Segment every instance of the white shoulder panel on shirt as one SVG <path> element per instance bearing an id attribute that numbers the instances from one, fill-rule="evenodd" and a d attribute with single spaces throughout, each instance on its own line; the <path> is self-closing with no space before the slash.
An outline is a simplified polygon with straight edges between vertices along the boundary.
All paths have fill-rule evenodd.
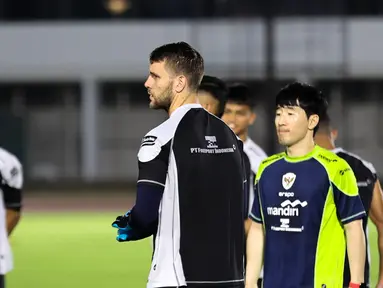
<path id="1" fill-rule="evenodd" d="M 140 162 L 148 162 L 152 160 L 157 157 L 160 153 L 163 145 L 159 141 L 158 137 L 151 135 L 147 134 L 142 140 L 140 149 L 138 153 L 138 158 Z"/>
<path id="2" fill-rule="evenodd" d="M 267 158 L 267 155 L 262 148 L 258 145 L 251 139 L 248 137 L 244 143 L 245 148 L 252 151 L 253 153 L 262 158 Z"/>
<path id="3" fill-rule="evenodd" d="M 0 171 L 3 178 L 3 181 L 9 186 L 17 189 L 21 189 L 23 185 L 23 176 L 22 165 L 15 155 L 2 148 L 0 148 Z"/>
<path id="4" fill-rule="evenodd" d="M 198 104 L 188 104 L 177 108 L 167 120 L 149 132 L 144 136 L 142 140 L 140 149 L 138 153 L 138 160 L 141 162 L 147 162 L 151 161 L 157 157 L 160 153 L 163 146 L 173 139 L 174 135 L 179 123 L 188 111 L 193 108 L 202 108 L 202 106 Z"/>
<path id="5" fill-rule="evenodd" d="M 251 166 L 251 170 L 256 174 L 258 170 L 260 164 L 266 157 L 267 159 L 267 154 L 256 144 L 249 138 L 248 137 L 244 143 L 244 151 L 247 155 L 249 159 Z"/>

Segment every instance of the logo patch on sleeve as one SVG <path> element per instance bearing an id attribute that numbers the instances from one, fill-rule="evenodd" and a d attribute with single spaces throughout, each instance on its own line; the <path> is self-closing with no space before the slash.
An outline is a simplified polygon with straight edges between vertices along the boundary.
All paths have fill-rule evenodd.
<path id="1" fill-rule="evenodd" d="M 142 139 L 141 146 L 138 153 L 138 160 L 141 162 L 147 162 L 151 161 L 157 157 L 160 153 L 162 149 L 162 148 L 161 144 L 159 140 L 156 136 L 147 135 Z"/>
<path id="2" fill-rule="evenodd" d="M 148 135 L 143 138 L 141 143 L 141 147 L 146 146 L 151 146 L 155 145 L 155 143 L 157 139 L 157 137 L 156 136 L 152 136 Z"/>
<path id="3" fill-rule="evenodd" d="M 18 169 L 15 167 L 11 169 L 10 173 L 11 177 L 14 177 L 18 175 L 19 173 Z"/>

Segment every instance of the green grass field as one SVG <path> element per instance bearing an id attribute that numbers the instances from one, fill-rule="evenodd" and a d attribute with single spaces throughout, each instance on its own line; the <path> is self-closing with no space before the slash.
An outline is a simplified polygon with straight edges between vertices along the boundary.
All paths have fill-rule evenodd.
<path id="1" fill-rule="evenodd" d="M 80 214 L 37 213 L 35 214 L 25 214 L 22 220 L 12 236 L 11 243 L 15 260 L 15 270 L 8 275 L 8 288 L 78 288 L 145 287 L 146 280 L 150 265 L 151 249 L 151 240 L 129 243 L 118 243 L 115 239 L 116 231 L 110 226 L 117 214 L 88 213 Z"/>
<path id="2" fill-rule="evenodd" d="M 105 213 L 30 213 L 25 215 L 12 237 L 11 243 L 15 259 L 15 269 L 7 276 L 8 288 L 104 288 L 119 287 L 140 288 L 145 286 L 150 265 L 151 249 L 151 239 L 144 241 L 128 243 L 119 243 L 115 241 L 115 231 L 110 225 L 116 215 Z M 373 285 L 377 276 L 377 264 L 376 231 L 372 226 L 370 231 L 371 237 L 372 275 Z"/>

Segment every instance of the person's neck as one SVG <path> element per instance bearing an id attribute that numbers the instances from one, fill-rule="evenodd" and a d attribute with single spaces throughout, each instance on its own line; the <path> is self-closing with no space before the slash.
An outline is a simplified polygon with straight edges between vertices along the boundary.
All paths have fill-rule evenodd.
<path id="1" fill-rule="evenodd" d="M 336 148 L 335 144 L 330 137 L 331 136 L 319 134 L 315 136 L 315 143 L 321 147 L 328 150 L 332 150 Z"/>
<path id="2" fill-rule="evenodd" d="M 240 141 L 245 142 L 248 138 L 248 133 L 246 132 L 243 133 L 238 135 L 238 137 L 242 140 Z"/>
<path id="3" fill-rule="evenodd" d="M 302 157 L 310 153 L 315 147 L 315 143 L 313 138 L 307 138 L 309 139 L 304 139 L 297 143 L 289 147 L 286 147 L 286 152 L 288 156 L 293 158 L 296 157 Z"/>
<path id="4" fill-rule="evenodd" d="M 175 97 L 169 108 L 168 113 L 169 116 L 178 108 L 184 105 L 189 104 L 197 104 L 198 102 L 197 94 L 195 93 L 190 93 L 188 94 L 184 93 L 186 94 L 180 94 L 176 96 Z"/>
<path id="5" fill-rule="evenodd" d="M 330 142 L 325 142 L 325 143 L 321 145 L 317 144 L 323 148 L 327 149 L 328 150 L 333 150 L 337 147 L 334 145 L 329 141 Z"/>

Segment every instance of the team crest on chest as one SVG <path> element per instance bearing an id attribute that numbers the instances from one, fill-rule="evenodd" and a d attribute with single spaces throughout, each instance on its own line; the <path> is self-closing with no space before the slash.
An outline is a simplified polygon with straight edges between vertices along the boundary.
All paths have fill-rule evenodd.
<path id="1" fill-rule="evenodd" d="M 286 190 L 290 189 L 293 185 L 295 181 L 296 177 L 296 175 L 294 173 L 290 172 L 285 174 L 282 177 L 282 185 L 285 190 Z"/>

